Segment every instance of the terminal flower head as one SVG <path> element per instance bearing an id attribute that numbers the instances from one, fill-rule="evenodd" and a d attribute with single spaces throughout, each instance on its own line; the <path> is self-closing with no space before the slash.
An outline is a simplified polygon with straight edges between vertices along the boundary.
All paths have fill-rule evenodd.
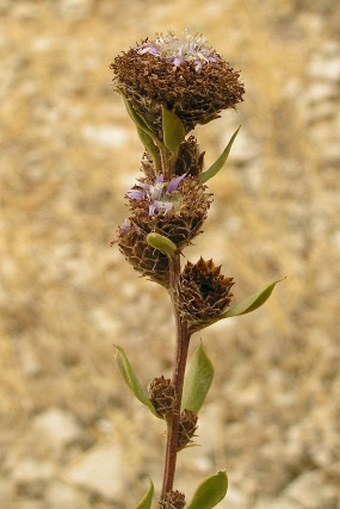
<path id="1" fill-rule="evenodd" d="M 166 34 L 159 34 L 153 39 L 145 39 L 134 47 L 116 57 L 110 67 L 114 73 L 113 82 L 115 90 L 126 97 L 135 111 L 144 118 L 146 122 L 161 140 L 162 138 L 162 106 L 168 110 L 173 111 L 180 119 L 184 125 L 186 133 L 190 132 L 197 124 L 204 124 L 218 117 L 221 111 L 228 108 L 235 108 L 237 104 L 243 100 L 244 87 L 239 78 L 239 72 L 235 71 L 207 42 L 206 38 L 199 34 L 193 35 L 186 31 L 180 36 L 171 31 Z"/>

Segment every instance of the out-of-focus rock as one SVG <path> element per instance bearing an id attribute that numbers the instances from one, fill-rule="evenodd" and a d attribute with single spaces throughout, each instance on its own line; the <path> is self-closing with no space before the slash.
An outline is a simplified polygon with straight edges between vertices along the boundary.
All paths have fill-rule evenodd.
<path id="1" fill-rule="evenodd" d="M 81 438 L 82 436 L 82 430 L 74 416 L 69 412 L 59 408 L 54 407 L 48 409 L 34 418 L 33 425 L 33 431 L 41 436 L 53 446 L 57 448 L 65 446 Z"/>
<path id="2" fill-rule="evenodd" d="M 111 500 L 123 496 L 124 486 L 124 481 L 126 481 L 125 471 L 129 469 L 124 469 L 124 460 L 120 444 L 107 442 L 98 445 L 92 448 L 78 458 L 67 467 L 65 473 L 66 478 L 77 485 L 94 492 L 107 499 Z"/>

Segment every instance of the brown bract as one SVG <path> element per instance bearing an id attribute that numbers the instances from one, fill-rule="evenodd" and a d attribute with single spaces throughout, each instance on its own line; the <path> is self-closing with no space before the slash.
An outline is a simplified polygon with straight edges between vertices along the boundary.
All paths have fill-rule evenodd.
<path id="1" fill-rule="evenodd" d="M 150 53 L 140 54 L 138 46 L 117 56 L 109 67 L 114 71 L 113 85 L 115 90 L 128 98 L 135 110 L 143 115 L 149 125 L 162 140 L 161 106 L 174 112 L 182 121 L 188 134 L 197 124 L 204 124 L 218 117 L 221 111 L 228 108 L 234 108 L 242 99 L 244 92 L 244 86 L 239 80 L 239 72 L 234 71 L 220 56 L 217 61 L 207 63 L 197 72 L 193 63 L 185 61 L 177 66 L 163 58 Z"/>
<path id="2" fill-rule="evenodd" d="M 230 303 L 232 295 L 230 290 L 234 283 L 233 278 L 223 276 L 221 273 L 221 266 L 216 266 L 212 260 L 205 261 L 202 256 L 195 265 L 188 261 L 181 275 L 181 281 L 180 285 L 181 291 L 180 297 L 181 301 L 181 309 L 182 315 L 188 323 L 191 332 L 195 332 L 216 319 Z"/>

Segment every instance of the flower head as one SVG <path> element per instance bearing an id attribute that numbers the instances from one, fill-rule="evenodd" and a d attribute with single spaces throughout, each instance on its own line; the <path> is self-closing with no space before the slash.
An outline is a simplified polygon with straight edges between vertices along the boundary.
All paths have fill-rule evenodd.
<path id="1" fill-rule="evenodd" d="M 173 31 L 166 35 L 158 34 L 154 40 L 145 39 L 135 47 L 117 56 L 110 67 L 114 72 L 113 82 L 115 90 L 127 97 L 135 111 L 141 115 L 158 137 L 162 140 L 162 117 L 161 112 L 162 106 L 173 112 L 181 119 L 187 133 L 193 129 L 197 124 L 204 124 L 217 117 L 222 110 L 228 108 L 234 108 L 242 99 L 244 92 L 243 84 L 239 80 L 239 73 L 233 70 L 225 60 L 213 49 L 209 46 L 205 38 L 201 34 L 192 35 L 187 30 L 178 38 Z"/>
<path id="2" fill-rule="evenodd" d="M 182 314 L 188 322 L 190 330 L 194 332 L 211 323 L 218 318 L 218 317 L 230 303 L 232 295 L 230 290 L 234 283 L 233 278 L 226 277 L 221 274 L 221 266 L 215 266 L 212 260 L 205 261 L 202 257 L 195 265 L 188 261 L 181 275 L 181 302 Z"/>

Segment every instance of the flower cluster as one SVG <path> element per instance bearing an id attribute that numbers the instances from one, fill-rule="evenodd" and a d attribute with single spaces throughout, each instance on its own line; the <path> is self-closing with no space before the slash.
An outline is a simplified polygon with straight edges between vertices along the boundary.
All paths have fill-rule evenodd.
<path id="1" fill-rule="evenodd" d="M 196 72 L 199 72 L 204 64 L 220 61 L 220 56 L 212 49 L 207 46 L 207 39 L 203 36 L 199 34 L 193 35 L 186 29 L 179 39 L 173 31 L 169 31 L 168 35 L 159 34 L 154 41 L 147 41 L 143 42 L 137 52 L 142 55 L 149 53 L 165 60 L 176 67 L 188 62 L 193 64 Z"/>
<path id="2" fill-rule="evenodd" d="M 147 125 L 147 134 L 156 140 L 166 140 L 162 115 L 162 106 L 174 112 L 187 134 L 197 123 L 204 123 L 216 117 L 222 109 L 235 106 L 242 98 L 244 89 L 238 75 L 219 54 L 207 44 L 206 38 L 198 34 L 192 35 L 187 30 L 179 38 L 172 31 L 165 35 L 159 33 L 154 40 L 145 39 L 139 45 L 116 57 L 111 67 L 114 72 L 114 88 L 125 97 L 142 122 L 142 127 Z M 191 135 L 180 140 L 175 155 L 163 151 L 163 161 L 159 167 L 146 147 L 141 169 L 144 174 L 126 194 L 130 215 L 117 230 L 116 242 L 126 258 L 139 273 L 169 288 L 169 260 L 167 254 L 148 244 L 147 237 L 150 233 L 160 234 L 170 240 L 180 252 L 200 233 L 213 197 L 201 181 L 204 154 L 199 149 L 196 138 Z M 180 290 L 177 294 L 180 309 L 192 332 L 198 330 L 216 318 L 230 302 L 232 279 L 221 276 L 220 267 L 215 267 L 212 261 L 200 260 L 195 264 L 187 263 L 180 277 Z M 164 154 L 171 159 L 171 170 L 163 168 Z"/>
<path id="3" fill-rule="evenodd" d="M 116 57 L 110 67 L 114 73 L 113 82 L 115 90 L 126 97 L 131 103 L 134 109 L 145 118 L 148 125 L 154 130 L 158 137 L 162 140 L 162 133 L 161 110 L 162 106 L 172 111 L 181 119 L 187 133 L 191 131 L 197 124 L 204 124 L 217 117 L 221 111 L 227 108 L 235 108 L 236 104 L 243 100 L 244 87 L 239 78 L 239 73 L 232 68 L 219 54 L 208 45 L 206 40 L 201 34 L 191 35 L 186 31 L 179 39 L 172 31 L 166 35 L 160 34 L 153 40 L 145 39 L 141 43 Z"/>
<path id="4" fill-rule="evenodd" d="M 166 181 L 162 175 L 152 179 L 146 178 L 140 179 L 132 189 L 127 192 L 126 196 L 129 202 L 130 214 L 129 218 L 118 228 L 116 241 L 121 251 L 136 270 L 151 279 L 167 287 L 169 282 L 168 261 L 166 255 L 148 245 L 146 238 L 149 233 L 156 232 L 167 237 L 181 250 L 186 246 L 191 243 L 193 238 L 199 234 L 206 218 L 212 197 L 206 190 L 206 186 L 202 185 L 197 178 L 183 174 L 179 176 L 174 176 L 170 181 Z"/>

